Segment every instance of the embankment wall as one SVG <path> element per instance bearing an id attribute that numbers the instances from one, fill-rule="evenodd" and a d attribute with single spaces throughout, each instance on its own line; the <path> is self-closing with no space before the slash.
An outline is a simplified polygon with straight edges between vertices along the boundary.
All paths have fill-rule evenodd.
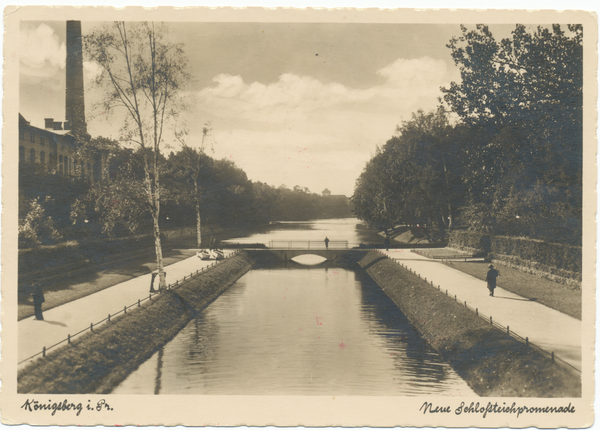
<path id="1" fill-rule="evenodd" d="M 254 262 L 248 255 L 242 252 L 181 284 L 178 288 L 164 292 L 151 302 L 147 301 L 143 307 L 113 320 L 95 329 L 95 333 L 89 333 L 44 358 L 37 359 L 18 373 L 18 393 L 78 394 L 89 393 L 108 393 L 142 363 L 174 337 L 182 328 L 252 267 Z"/>
<path id="2" fill-rule="evenodd" d="M 581 396 L 581 379 L 579 375 L 560 367 L 545 357 L 517 341 L 484 321 L 469 310 L 396 263 L 377 252 L 370 252 L 359 263 L 393 301 L 428 342 L 443 356 L 479 396 L 576 397 Z"/>
<path id="3" fill-rule="evenodd" d="M 487 255 L 495 262 L 549 279 L 569 286 L 573 288 L 580 288 L 582 277 L 582 248 L 577 246 L 544 242 L 539 240 L 515 237 L 486 235 L 481 233 L 466 231 L 454 231 L 450 233 L 449 247 L 475 253 L 481 253 Z"/>

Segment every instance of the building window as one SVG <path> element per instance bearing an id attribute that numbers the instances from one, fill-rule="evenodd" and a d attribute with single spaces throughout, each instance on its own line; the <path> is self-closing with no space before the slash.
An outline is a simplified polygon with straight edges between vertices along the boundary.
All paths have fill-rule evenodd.
<path id="1" fill-rule="evenodd" d="M 44 137 L 40 137 L 40 144 L 41 146 L 45 146 L 45 139 Z"/>
<path id="2" fill-rule="evenodd" d="M 24 162 L 25 160 L 25 150 L 24 146 L 19 146 L 19 160 L 20 162 Z"/>
<path id="3" fill-rule="evenodd" d="M 63 156 L 61 155 L 59 155 L 59 171 L 62 175 L 63 171 Z"/>
<path id="4" fill-rule="evenodd" d="M 36 159 L 35 153 L 35 149 L 32 148 L 30 151 L 30 163 L 35 163 Z"/>
<path id="5" fill-rule="evenodd" d="M 65 156 L 64 159 L 64 171 L 65 175 L 69 175 L 70 174 L 69 163 L 69 158 Z"/>
<path id="6" fill-rule="evenodd" d="M 45 153 L 46 152 L 42 151 L 40 153 L 40 162 L 41 164 L 45 164 Z"/>
<path id="7" fill-rule="evenodd" d="M 31 143 L 35 143 L 35 137 L 34 132 L 30 132 L 30 139 Z"/>

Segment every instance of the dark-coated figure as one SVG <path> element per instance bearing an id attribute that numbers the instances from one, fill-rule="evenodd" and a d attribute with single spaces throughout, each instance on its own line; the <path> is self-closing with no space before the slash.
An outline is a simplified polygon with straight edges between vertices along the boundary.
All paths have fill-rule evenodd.
<path id="1" fill-rule="evenodd" d="M 32 288 L 33 286 L 32 295 L 34 306 L 35 316 L 35 320 L 44 320 L 42 310 L 42 304 L 45 300 L 42 289 L 40 285 L 36 283 L 32 284 Z"/>
<path id="2" fill-rule="evenodd" d="M 493 297 L 494 295 L 494 291 L 496 287 L 496 279 L 499 275 L 499 273 L 490 263 L 488 272 L 486 277 L 487 287 L 489 291 L 489 295 Z"/>

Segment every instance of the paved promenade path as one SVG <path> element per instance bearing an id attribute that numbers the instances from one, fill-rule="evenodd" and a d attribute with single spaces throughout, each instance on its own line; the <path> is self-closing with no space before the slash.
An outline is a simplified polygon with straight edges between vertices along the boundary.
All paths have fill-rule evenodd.
<path id="1" fill-rule="evenodd" d="M 488 316 L 492 316 L 493 320 L 503 326 L 509 326 L 511 331 L 529 340 L 546 351 L 553 352 L 558 357 L 580 370 L 582 369 L 582 321 L 547 307 L 541 304 L 500 288 L 496 288 L 494 298 L 490 296 L 485 282 L 472 276 L 452 268 L 437 260 L 430 259 L 414 253 L 407 249 L 391 249 L 381 252 L 390 258 L 398 261 L 436 286 L 440 285 L 442 291 L 448 290 L 448 295 L 453 298 L 456 294 L 458 302 L 467 304 Z M 502 276 L 502 270 L 500 265 L 500 276 Z"/>
<path id="2" fill-rule="evenodd" d="M 20 362 L 42 351 L 43 347 L 47 348 L 82 330 L 90 327 L 90 323 L 96 323 L 119 311 L 123 311 L 124 306 L 129 306 L 149 296 L 151 273 L 115 285 L 87 296 L 43 312 L 44 316 L 44 321 L 37 321 L 32 317 L 24 319 L 18 322 L 18 355 L 19 369 L 27 365 L 30 361 Z M 168 285 L 202 268 L 214 264 L 215 260 L 202 260 L 194 256 L 165 267 Z M 232 255 L 233 250 L 224 250 L 226 256 Z M 153 284 L 158 288 L 158 277 Z"/>

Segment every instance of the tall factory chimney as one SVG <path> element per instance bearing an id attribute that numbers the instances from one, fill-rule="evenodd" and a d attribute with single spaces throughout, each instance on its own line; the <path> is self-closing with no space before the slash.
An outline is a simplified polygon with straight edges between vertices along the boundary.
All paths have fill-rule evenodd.
<path id="1" fill-rule="evenodd" d="M 85 118 L 84 90 L 83 77 L 82 40 L 81 25 L 81 21 L 66 21 L 66 49 L 67 53 L 66 60 L 66 125 L 65 129 L 69 128 L 77 136 L 83 136 L 87 135 L 87 126 Z"/>

